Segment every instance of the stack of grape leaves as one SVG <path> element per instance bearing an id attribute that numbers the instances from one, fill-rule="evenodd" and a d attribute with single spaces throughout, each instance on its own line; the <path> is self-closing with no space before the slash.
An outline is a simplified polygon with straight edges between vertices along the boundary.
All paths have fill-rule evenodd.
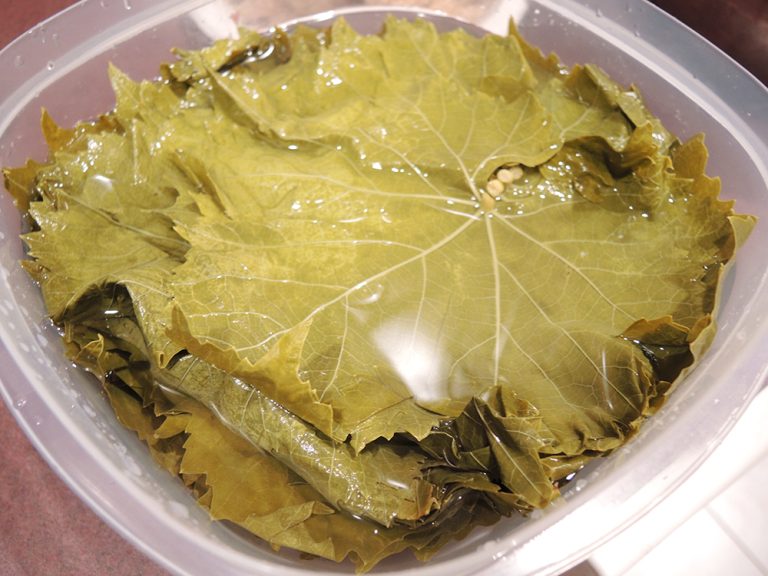
<path id="1" fill-rule="evenodd" d="M 117 107 L 98 119 L 66 130 L 42 114 L 50 160 L 4 171 L 7 187 L 29 221 L 27 270 L 39 283 L 52 320 L 61 327 L 70 357 L 99 378 L 121 422 L 138 433 L 163 467 L 180 476 L 214 518 L 233 521 L 271 544 L 339 561 L 350 558 L 361 572 L 406 548 L 425 560 L 448 542 L 501 517 L 544 507 L 557 498 L 560 485 L 589 460 L 625 444 L 711 343 L 720 277 L 754 222 L 718 198 L 720 183 L 704 174 L 707 155 L 701 136 L 681 144 L 648 112 L 636 90 L 621 88 L 593 65 L 568 69 L 526 44 L 512 25 L 509 36 L 473 37 L 460 30 L 439 34 L 428 22 L 389 19 L 380 35 L 359 35 L 341 18 L 323 31 L 305 28 L 263 36 L 249 30 L 197 52 L 181 51 L 156 82 L 135 82 L 111 68 Z"/>

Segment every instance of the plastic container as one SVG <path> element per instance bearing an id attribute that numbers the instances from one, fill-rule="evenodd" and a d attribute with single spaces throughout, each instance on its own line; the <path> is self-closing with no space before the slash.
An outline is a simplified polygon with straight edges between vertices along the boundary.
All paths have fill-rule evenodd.
<path id="1" fill-rule="evenodd" d="M 595 462 L 569 485 L 560 504 L 526 520 L 512 519 L 473 533 L 466 539 L 446 548 L 425 566 L 404 555 L 385 562 L 375 572 L 425 576 L 449 574 L 554 574 L 574 564 L 670 493 L 707 457 L 759 389 L 768 370 L 768 208 L 768 90 L 721 52 L 643 0 L 605 1 L 508 0 L 468 3 L 432 2 L 426 7 L 443 10 L 492 31 L 505 32 L 508 16 L 514 16 L 524 36 L 546 51 L 555 50 L 567 64 L 590 61 L 599 64 L 620 82 L 637 84 L 651 107 L 681 139 L 705 131 L 711 154 L 709 173 L 723 178 L 723 197 L 737 199 L 737 210 L 758 215 L 762 220 L 738 256 L 724 287 L 717 340 L 698 368 L 677 389 L 667 404 L 629 445 L 609 458 Z M 277 553 L 209 519 L 177 481 L 154 465 L 140 441 L 118 424 L 95 382 L 64 359 L 56 330 L 47 321 L 37 288 L 21 269 L 20 219 L 7 194 L 0 197 L 0 375 L 2 396 L 35 446 L 72 489 L 115 529 L 166 568 L 178 574 L 351 574 L 352 566 L 319 561 L 307 562 L 290 553 Z M 0 52 L 0 164 L 15 167 L 30 157 L 44 159 L 45 147 L 37 125 L 41 106 L 47 108 L 60 124 L 71 124 L 110 109 L 113 101 L 105 73 L 110 60 L 135 78 L 155 77 L 159 63 L 170 59 L 170 47 L 197 48 L 234 31 L 233 13 L 241 24 L 265 27 L 313 12 L 338 8 L 341 2 L 222 2 L 207 0 L 86 0 L 35 28 Z"/>

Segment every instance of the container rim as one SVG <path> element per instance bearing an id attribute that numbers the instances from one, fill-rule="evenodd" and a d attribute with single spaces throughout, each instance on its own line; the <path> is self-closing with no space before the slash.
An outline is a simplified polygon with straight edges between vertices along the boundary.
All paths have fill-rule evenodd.
<path id="1" fill-rule="evenodd" d="M 713 45 L 645 0 L 628 0 L 608 5 L 598 0 L 537 0 L 535 4 L 565 13 L 592 32 L 619 45 L 692 98 L 699 105 L 718 109 L 717 120 L 742 134 L 741 144 L 768 183 L 768 143 L 761 135 L 768 134 L 768 90 L 757 79 Z M 554 507 L 547 515 L 550 526 L 538 534 L 523 528 L 509 538 L 488 543 L 461 561 L 465 564 L 489 565 L 488 574 L 514 570 L 523 573 L 554 574 L 582 560 L 601 543 L 631 523 L 676 488 L 713 451 L 763 385 L 768 375 L 768 357 L 758 364 L 751 360 L 735 373 L 732 395 L 742 401 L 735 407 L 726 403 L 709 407 L 709 413 L 723 423 L 716 432 L 697 428 L 693 415 L 678 415 L 675 429 L 691 428 L 680 440 L 705 449 L 685 452 L 679 460 L 668 454 L 661 484 L 652 482 L 631 496 L 610 485 L 598 469 L 589 480 L 607 494 L 601 503 L 589 499 L 588 493 L 574 494 L 566 506 Z M 17 112 L 28 103 L 34 93 L 108 47 L 166 20 L 214 3 L 218 0 L 133 0 L 128 4 L 83 0 L 41 23 L 0 50 L 0 75 L 7 80 L 0 84 L 0 142 Z M 47 448 L 55 438 L 56 447 L 79 452 L 88 439 L 77 433 L 64 414 L 48 413 L 44 396 L 12 383 L 23 380 L 30 367 L 27 356 L 14 341 L 12 331 L 2 325 L 0 351 L 0 393 L 21 428 L 41 455 L 66 484 L 116 531 L 164 567 L 179 574 L 192 574 L 201 555 L 192 553 L 181 564 L 166 557 L 165 548 L 179 548 L 171 536 L 149 542 L 142 536 L 142 522 L 129 519 L 136 509 L 147 508 L 139 492 L 126 481 L 118 483 L 124 497 L 117 503 L 101 486 L 115 484 L 115 467 L 91 455 L 76 465 Z M 26 74 L 20 75 L 15 64 L 17 55 L 28 53 L 31 46 L 39 47 L 39 37 L 42 31 L 58 31 L 60 41 L 25 63 Z M 753 329 L 754 339 L 745 342 L 739 357 L 757 358 L 768 337 L 768 321 Z M 570 542 L 563 557 L 542 563 L 549 546 L 566 538 Z M 434 566 L 396 572 L 401 575 L 442 575 L 446 567 L 438 563 Z M 233 558 L 233 565 L 268 570 L 271 565 L 252 558 Z M 87 33 L 65 33 L 81 18 L 90 18 L 97 24 Z M 596 515 L 605 521 L 601 534 L 578 529 Z M 654 14 L 654 24 L 632 22 L 631 12 L 646 11 Z M 168 520 L 169 531 L 185 534 L 194 543 L 196 536 L 179 522 Z M 701 64 L 692 69 L 683 69 L 679 62 L 688 60 L 691 53 L 701 54 Z M 44 431 L 36 426 L 33 415 L 47 412 L 48 428 Z M 12 408 L 22 395 L 31 408 L 22 412 Z M 603 14 L 599 26 L 590 19 L 598 10 Z M 768 271 L 764 272 L 759 284 L 768 288 Z M 305 570 L 286 570 L 286 574 L 307 575 Z M 761 298 L 760 302 L 768 302 L 768 289 Z M 704 397 L 698 401 L 709 405 L 712 399 Z M 637 35 L 634 39 L 626 32 L 634 28 Z M 47 64 L 57 62 L 53 74 Z M 677 40 L 669 45 L 670 35 Z"/>

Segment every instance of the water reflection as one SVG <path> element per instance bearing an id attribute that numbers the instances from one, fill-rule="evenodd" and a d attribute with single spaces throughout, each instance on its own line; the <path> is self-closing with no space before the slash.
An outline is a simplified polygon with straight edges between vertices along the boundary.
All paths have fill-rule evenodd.
<path id="1" fill-rule="evenodd" d="M 409 389 L 418 403 L 425 404 L 441 401 L 449 396 L 448 380 L 450 364 L 446 351 L 437 334 L 434 334 L 420 322 L 417 316 L 403 315 L 381 324 L 373 333 L 373 340 L 379 350 Z"/>

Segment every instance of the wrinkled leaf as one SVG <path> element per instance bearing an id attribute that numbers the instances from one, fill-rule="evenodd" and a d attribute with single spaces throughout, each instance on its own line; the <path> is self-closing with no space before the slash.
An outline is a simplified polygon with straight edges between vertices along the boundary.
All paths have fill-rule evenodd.
<path id="1" fill-rule="evenodd" d="M 42 123 L 52 158 L 5 172 L 6 186 L 34 227 L 25 237 L 32 258 L 24 264 L 40 284 L 51 316 L 62 326 L 69 356 L 99 376 L 119 419 L 142 438 L 162 465 L 181 477 L 213 516 L 235 522 L 277 547 L 288 546 L 338 561 L 350 556 L 362 570 L 405 548 L 426 559 L 447 541 L 513 512 L 542 507 L 557 498 L 560 483 L 596 455 L 609 453 L 627 441 L 707 348 L 714 334 L 719 284 L 726 265 L 755 222 L 718 199 L 720 182 L 705 175 L 707 152 L 701 137 L 680 144 L 645 106 L 637 90 L 621 87 L 591 64 L 567 70 L 525 42 L 512 26 L 509 36 L 475 38 L 462 31 L 438 33 L 430 24 L 389 19 L 380 35 L 360 36 L 342 18 L 323 32 L 301 27 L 291 36 L 248 33 L 198 52 L 178 51 L 179 60 L 162 68 L 164 82 L 136 82 L 111 68 L 117 108 L 94 122 L 62 129 L 45 113 Z"/>

